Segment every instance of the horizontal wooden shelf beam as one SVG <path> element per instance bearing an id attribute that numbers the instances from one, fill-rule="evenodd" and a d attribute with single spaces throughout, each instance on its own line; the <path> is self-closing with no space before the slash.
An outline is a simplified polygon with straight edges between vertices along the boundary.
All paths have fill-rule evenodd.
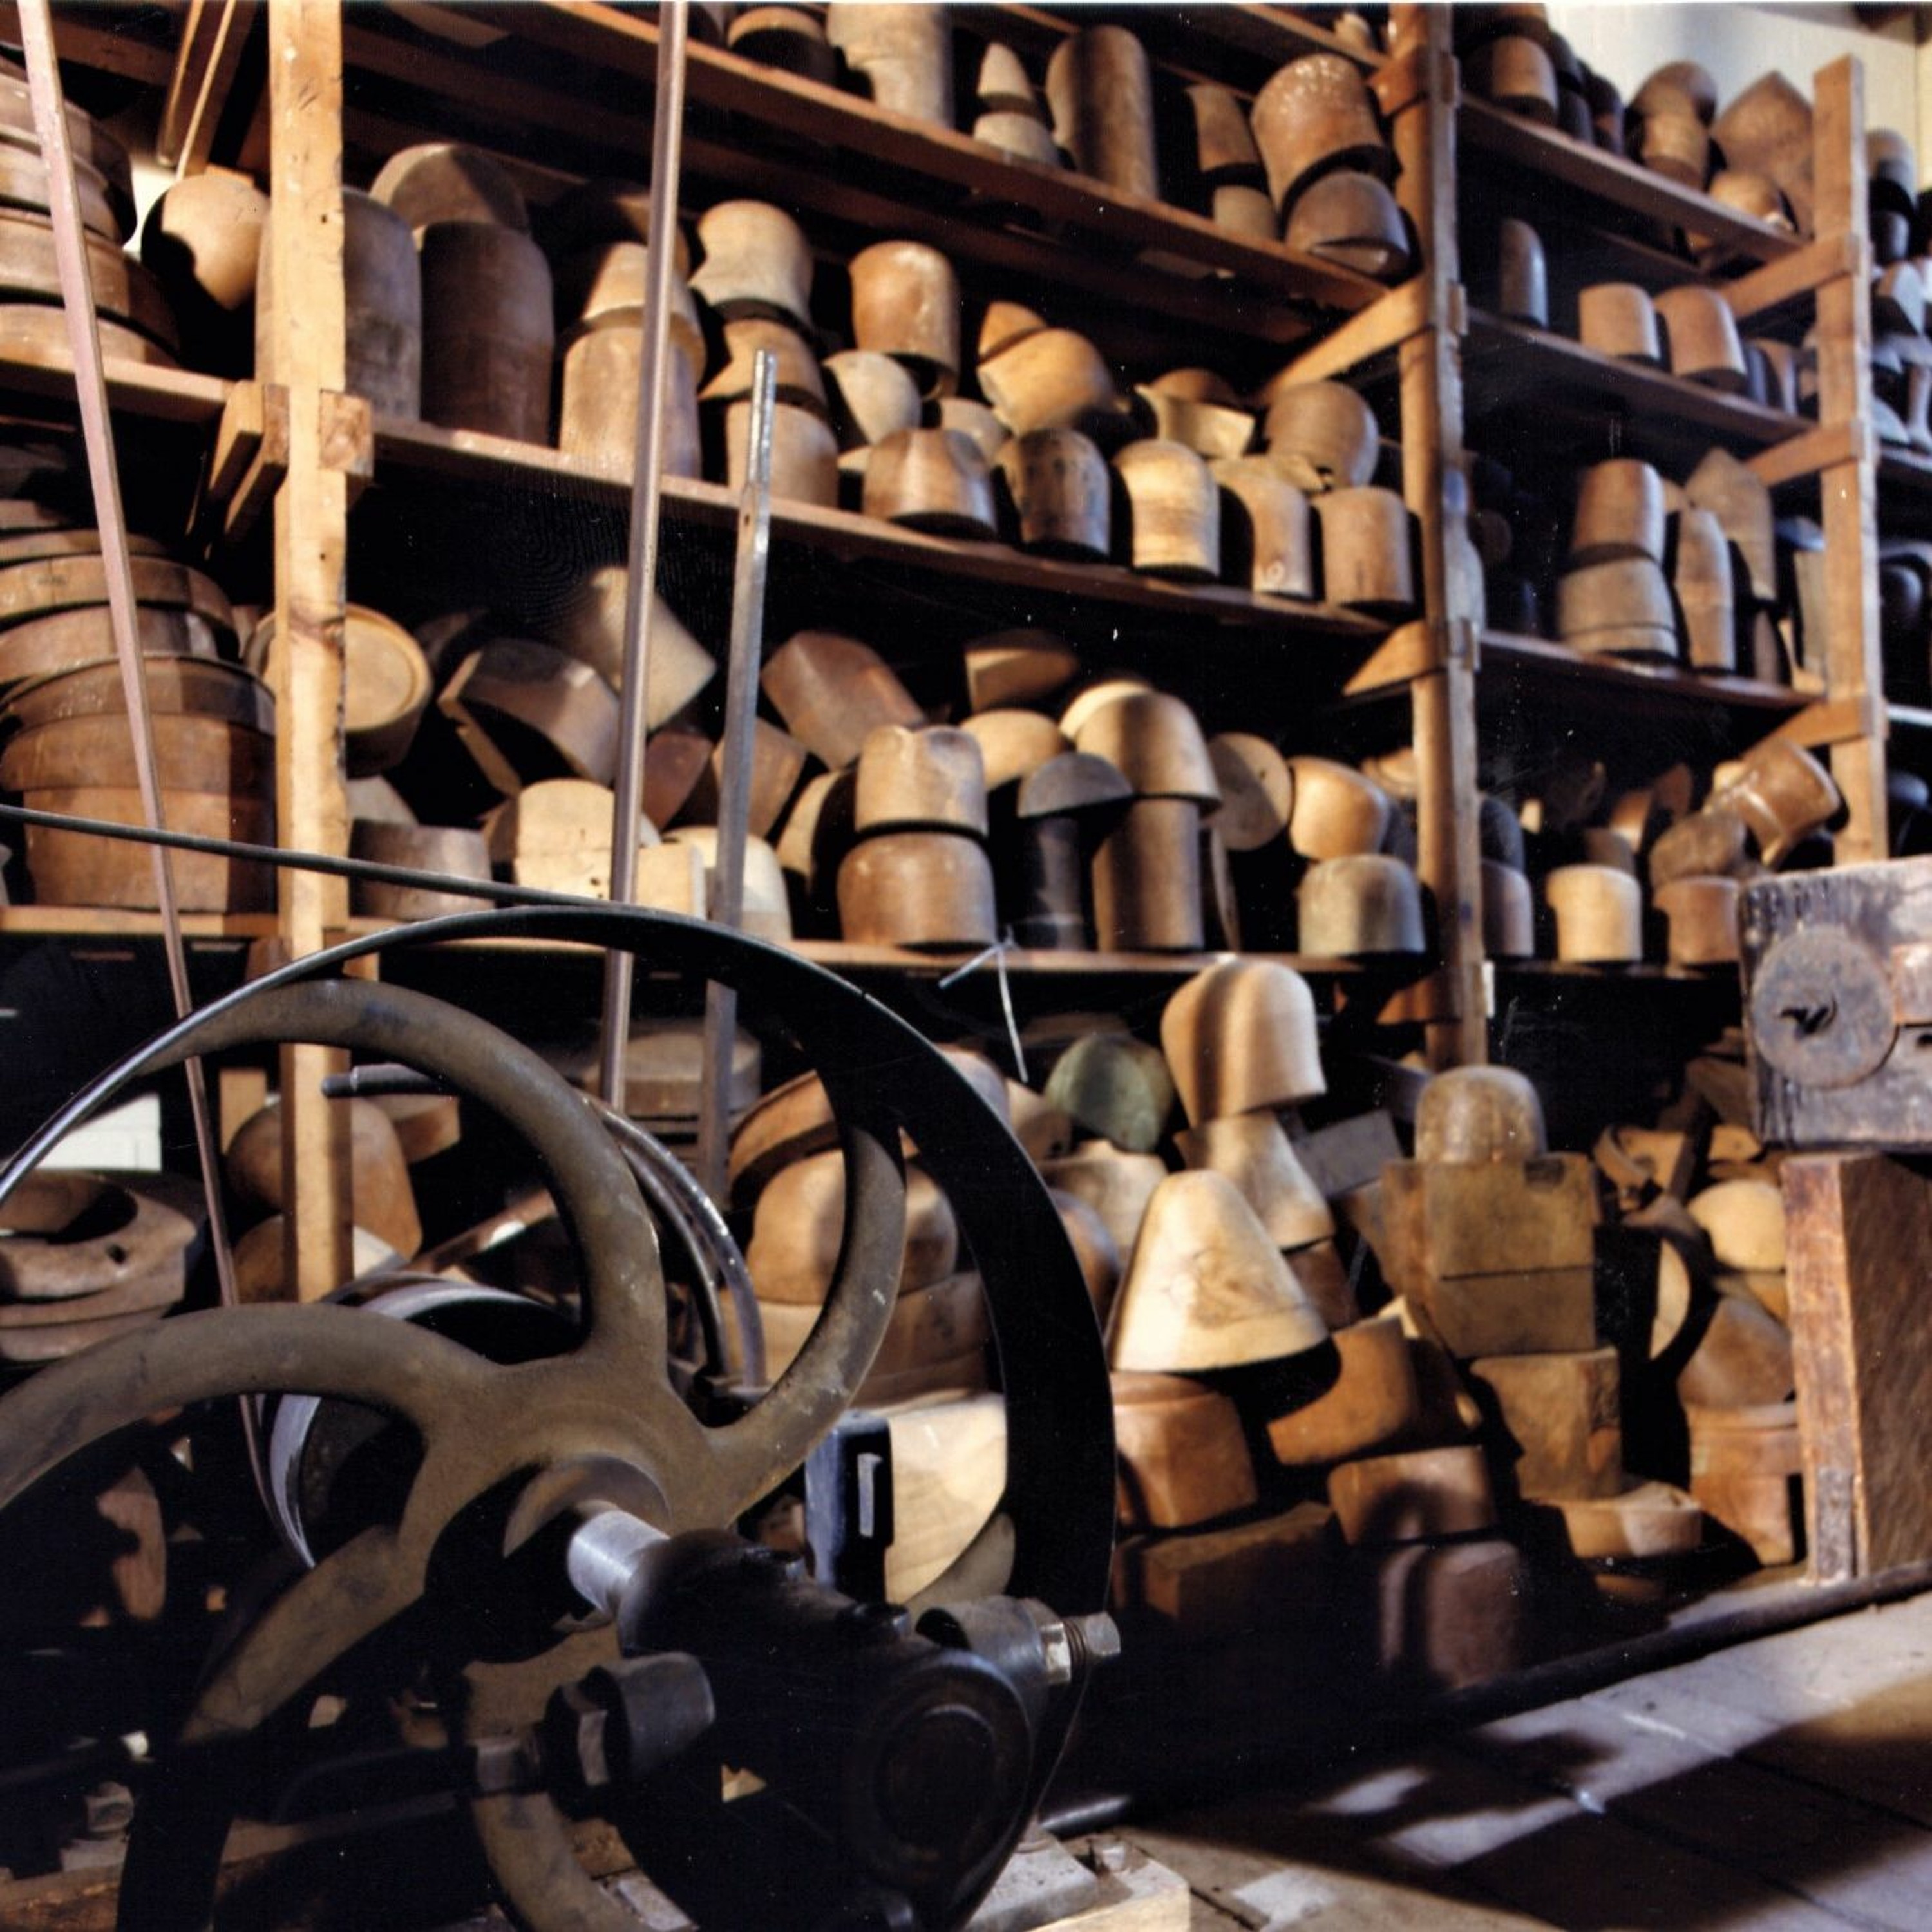
<path id="1" fill-rule="evenodd" d="M 1618 155 L 1465 95 L 1459 107 L 1459 129 L 1468 146 L 1498 156 L 1539 179 L 1553 180 L 1636 214 L 1713 238 L 1756 260 L 1770 262 L 1796 252 L 1802 245 L 1796 238 Z"/>
<path id="2" fill-rule="evenodd" d="M 1480 644 L 1482 666 L 1486 673 L 1506 668 L 1528 674 L 1573 680 L 1606 691 L 1621 689 L 1634 696 L 1730 708 L 1787 712 L 1802 711 L 1811 700 L 1789 687 L 1741 676 L 1696 673 L 1673 664 L 1646 663 L 1582 652 L 1555 640 L 1492 631 L 1484 632 Z"/>
<path id="3" fill-rule="evenodd" d="M 110 406 L 115 410 L 137 418 L 210 426 L 220 423 L 232 385 L 222 379 L 110 356 L 104 358 Z M 0 356 L 0 392 L 75 404 L 76 392 L 73 360 L 65 350 L 16 348 Z"/>
<path id="4" fill-rule="evenodd" d="M 1024 208 L 1045 222 L 1231 272 L 1281 297 L 1351 311 L 1378 299 L 1383 289 L 1370 278 L 1275 245 L 1242 237 L 1199 215 L 1062 169 L 1012 159 L 968 135 L 896 112 L 823 84 L 711 47 L 694 44 L 688 50 L 687 86 L 693 103 L 748 117 L 772 130 L 987 198 L 994 206 Z M 596 1 L 522 0 L 522 4 L 471 10 L 513 33 L 581 61 L 630 74 L 648 86 L 655 75 L 657 31 L 647 16 Z"/>
<path id="5" fill-rule="evenodd" d="M 1679 441 L 1691 431 L 1754 449 L 1802 436 L 1808 426 L 1804 419 L 1691 381 L 1653 366 L 1612 357 L 1554 332 L 1472 310 L 1465 352 L 1465 376 L 1474 412 L 1532 404 L 1538 394 L 1556 388 L 1571 397 L 1580 392 L 1622 406 L 1647 431 L 1666 432 Z"/>
<path id="6" fill-rule="evenodd" d="M 159 913 L 108 908 L 29 904 L 0 908 L 0 939 L 61 938 L 160 942 L 165 934 Z M 183 935 L 191 941 L 243 942 L 272 937 L 278 922 L 272 913 L 188 913 L 180 915 Z"/>
<path id="7" fill-rule="evenodd" d="M 779 498 L 772 503 L 772 538 L 824 551 L 846 561 L 872 560 L 920 567 L 955 578 L 997 584 L 1076 600 L 1148 609 L 1198 622 L 1372 640 L 1386 634 L 1386 625 L 1335 606 L 1266 597 L 1230 586 L 1170 581 L 1112 564 L 1083 563 L 1036 555 L 997 542 L 947 538 L 909 530 L 877 518 Z M 374 432 L 378 480 L 410 471 L 508 488 L 567 490 L 620 512 L 628 508 L 629 487 L 554 448 L 400 419 L 377 418 Z M 665 511 L 673 518 L 718 528 L 731 526 L 737 514 L 737 494 L 722 484 L 667 477 L 663 485 Z"/>

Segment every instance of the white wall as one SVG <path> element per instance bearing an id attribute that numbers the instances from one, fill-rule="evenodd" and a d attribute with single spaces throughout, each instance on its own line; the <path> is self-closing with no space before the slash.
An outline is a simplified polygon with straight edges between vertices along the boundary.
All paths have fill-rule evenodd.
<path id="1" fill-rule="evenodd" d="M 1903 17 L 1876 31 L 1859 26 L 1849 5 L 1744 4 L 1744 0 L 1710 0 L 1710 4 L 1600 4 L 1600 0 L 1550 0 L 1550 17 L 1587 63 L 1614 81 L 1628 98 L 1654 68 L 1670 61 L 1694 58 L 1710 70 L 1725 101 L 1768 70 L 1778 69 L 1808 94 L 1814 72 L 1846 52 L 1856 53 L 1864 63 L 1868 124 L 1893 128 L 1914 139 L 1924 182 L 1932 160 L 1932 50 L 1915 48 L 1910 20 Z"/>

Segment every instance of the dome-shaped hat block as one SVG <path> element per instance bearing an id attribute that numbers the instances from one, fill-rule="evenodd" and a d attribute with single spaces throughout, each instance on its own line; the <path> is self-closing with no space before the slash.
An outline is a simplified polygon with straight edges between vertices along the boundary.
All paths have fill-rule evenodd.
<path id="1" fill-rule="evenodd" d="M 1131 804 L 1132 793 L 1126 779 L 1106 759 L 1069 751 L 1054 758 L 1021 782 L 1016 807 L 1019 826 L 1020 911 L 1014 921 L 1015 936 L 1023 946 L 1082 950 L 1095 943 L 1088 880 L 1101 839 Z"/>
<path id="2" fill-rule="evenodd" d="M 1298 892 L 1300 951 L 1317 956 L 1356 958 L 1393 958 L 1420 955 L 1426 946 L 1420 887 L 1414 872 L 1401 860 L 1382 854 L 1361 854 L 1319 862 L 1310 867 Z"/>
<path id="3" fill-rule="evenodd" d="M 858 349 L 888 353 L 906 368 L 924 397 L 952 393 L 962 367 L 961 297 L 957 277 L 947 257 L 923 243 L 888 240 L 873 244 L 854 257 L 850 265 L 854 336 Z"/>
<path id="4" fill-rule="evenodd" d="M 1175 1100 L 1175 1084 L 1161 1050 L 1124 1032 L 1095 1031 L 1075 1040 L 1058 1058 L 1044 1090 L 1044 1097 L 1078 1126 L 1129 1153 L 1150 1154 L 1162 1139 Z"/>
<path id="5" fill-rule="evenodd" d="M 862 502 L 866 514 L 939 534 L 991 539 L 998 533 L 992 470 L 973 439 L 958 430 L 915 428 L 894 432 L 872 448 L 865 470 Z"/>
<path id="6" fill-rule="evenodd" d="M 1223 579 L 1263 594 L 1300 601 L 1313 601 L 1321 595 L 1313 539 L 1312 513 L 1306 495 L 1285 479 L 1264 456 L 1218 460 L 1210 466 L 1221 491 L 1221 551 Z"/>
<path id="7" fill-rule="evenodd" d="M 1321 530 L 1324 592 L 1329 602 L 1396 621 L 1414 613 L 1417 596 L 1410 514 L 1399 494 L 1384 488 L 1365 488 L 1326 490 L 1313 499 Z"/>
<path id="8" fill-rule="evenodd" d="M 1709 805 L 1732 811 L 1744 820 L 1766 865 L 1776 866 L 1806 838 L 1827 826 L 1842 808 L 1843 798 L 1828 772 L 1814 754 L 1788 740 L 1774 738 L 1763 741 L 1746 755 L 1735 778 L 1714 794 Z"/>
<path id="9" fill-rule="evenodd" d="M 973 950 L 991 944 L 998 934 L 992 866 L 982 842 L 968 835 L 934 830 L 886 832 L 864 840 L 849 850 L 838 867 L 837 892 L 842 936 L 848 941 L 942 950 Z"/>
<path id="10" fill-rule="evenodd" d="M 976 374 L 980 388 L 1000 423 L 1016 436 L 1046 428 L 1078 428 L 1090 418 L 1113 413 L 1118 408 L 1118 394 L 1112 373 L 1096 347 L 1086 338 L 1068 329 L 1040 328 L 1014 337 L 990 350 L 986 347 L 983 329 Z"/>
<path id="11" fill-rule="evenodd" d="M 735 200 L 713 205 L 698 221 L 698 236 L 703 260 L 690 279 L 691 290 L 722 317 L 760 314 L 786 317 L 803 329 L 811 328 L 810 296 L 813 272 L 809 244 L 797 224 L 784 211 L 766 202 Z"/>
<path id="12" fill-rule="evenodd" d="M 1690 284 L 1664 291 L 1654 298 L 1654 310 L 1666 332 L 1672 374 L 1730 394 L 1743 393 L 1748 384 L 1747 368 L 1733 312 L 1720 293 L 1700 284 Z"/>
<path id="13" fill-rule="evenodd" d="M 352 1097 L 333 1103 L 346 1113 L 354 1225 L 365 1228 L 405 1260 L 416 1255 L 422 1240 L 422 1228 L 407 1162 L 396 1128 L 386 1112 L 371 1100 Z M 241 1123 L 224 1154 L 224 1166 L 230 1184 L 244 1198 L 278 1211 L 285 1208 L 286 1183 L 283 1156 L 286 1116 L 278 1101 L 272 1101 Z"/>
<path id="14" fill-rule="evenodd" d="M 1383 1169 L 1384 1270 L 1391 1286 L 1407 1298 L 1457 1358 L 1587 1351 L 1596 1346 L 1593 1250 L 1598 1205 L 1594 1171 L 1586 1156 L 1544 1153 L 1540 1104 L 1526 1082 L 1502 1069 L 1470 1069 L 1436 1076 L 1418 1108 L 1416 1160 L 1392 1162 Z"/>
<path id="15" fill-rule="evenodd" d="M 1499 220 L 1497 230 L 1496 299 L 1498 313 L 1504 319 L 1546 328 L 1550 325 L 1546 256 L 1540 237 L 1532 225 L 1516 217 L 1506 216 Z"/>
<path id="16" fill-rule="evenodd" d="M 1256 96 L 1251 117 L 1252 129 L 1265 168 L 1269 190 L 1276 206 L 1286 208 L 1305 184 L 1330 169 L 1358 168 L 1389 179 L 1394 170 L 1394 160 L 1384 141 L 1362 72 L 1352 62 L 1336 55 L 1317 53 L 1292 62 L 1277 71 Z"/>
<path id="17" fill-rule="evenodd" d="M 1247 960 L 1224 962 L 1193 976 L 1171 997 L 1162 1016 L 1162 1041 L 1191 1123 L 1198 1126 L 1222 1117 L 1300 1103 L 1325 1094 L 1313 998 L 1302 976 L 1278 962 Z"/>
<path id="18" fill-rule="evenodd" d="M 921 422 L 922 403 L 913 377 L 897 359 L 877 350 L 848 350 L 826 358 L 822 369 L 832 423 L 840 446 L 840 470 L 862 476 L 868 463 L 871 447 L 898 432 L 916 428 Z"/>
<path id="19" fill-rule="evenodd" d="M 1646 559 L 1660 564 L 1665 558 L 1666 504 L 1663 481 L 1651 464 L 1632 459 L 1615 459 L 1593 466 L 1580 476 L 1569 550 L 1570 568 L 1622 559 Z"/>
<path id="20" fill-rule="evenodd" d="M 634 474 L 637 399 L 641 370 L 643 338 L 642 327 L 615 323 L 580 332 L 563 351 L 560 389 L 558 446 L 564 454 L 580 459 L 600 476 L 625 481 Z M 703 460 L 695 364 L 683 343 L 670 340 L 663 391 L 666 400 L 662 460 L 663 473 L 694 479 L 702 475 Z"/>
<path id="21" fill-rule="evenodd" d="M 1534 893 L 1526 875 L 1516 868 L 1486 859 L 1481 861 L 1482 916 L 1485 954 L 1492 958 L 1510 959 L 1530 958 L 1535 956 Z"/>
<path id="22" fill-rule="evenodd" d="M 1380 447 L 1379 430 L 1373 412 L 1358 392 L 1336 381 L 1291 384 L 1268 396 L 1268 408 L 1262 431 L 1268 460 L 1290 482 L 1311 495 L 1333 489 L 1352 489 L 1366 485 L 1373 474 Z"/>
<path id="23" fill-rule="evenodd" d="M 1123 560 L 1138 571 L 1192 580 L 1210 580 L 1220 575 L 1220 503 L 1218 488 L 1204 458 L 1180 442 L 1148 438 L 1129 445 L 1114 455 L 1112 466 L 1122 487 L 1126 526 L 1115 532 Z"/>
<path id="24" fill-rule="evenodd" d="M 830 414 L 825 377 L 812 346 L 788 320 L 761 316 L 747 316 L 727 320 L 722 326 L 725 361 L 701 390 L 700 400 L 710 404 L 741 400 L 752 395 L 756 357 L 760 351 L 771 355 L 776 365 L 776 398 L 825 416 Z"/>

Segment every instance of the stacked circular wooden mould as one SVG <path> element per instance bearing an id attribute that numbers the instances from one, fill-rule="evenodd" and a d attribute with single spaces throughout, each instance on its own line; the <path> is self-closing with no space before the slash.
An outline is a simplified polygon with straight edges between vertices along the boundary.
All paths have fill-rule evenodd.
<path id="1" fill-rule="evenodd" d="M 86 252 L 105 356 L 158 367 L 176 368 L 182 347 L 176 314 L 162 282 L 122 248 L 134 232 L 134 208 L 129 154 L 122 142 L 85 110 L 70 104 L 67 112 Z M 33 360 L 68 356 L 69 349 L 51 214 L 47 166 L 40 150 L 26 80 L 0 74 L 0 352 Z"/>
<path id="2" fill-rule="evenodd" d="M 0 500 L 0 790 L 34 808 L 140 826 L 147 820 L 134 776 L 133 741 L 111 624 L 99 536 L 76 507 L 85 482 L 59 454 L 21 449 L 16 474 L 36 494 Z M 268 689 L 235 658 L 235 613 L 219 587 L 202 572 L 170 559 L 158 542 L 130 538 L 140 642 L 164 809 L 170 829 L 257 843 L 274 843 L 274 712 Z M 23 837 L 26 875 L 37 903 L 147 910 L 158 903 L 150 851 L 140 844 L 31 826 Z M 202 853 L 176 853 L 171 860 L 177 898 L 184 911 L 259 911 L 272 905 L 274 889 L 268 867 Z"/>

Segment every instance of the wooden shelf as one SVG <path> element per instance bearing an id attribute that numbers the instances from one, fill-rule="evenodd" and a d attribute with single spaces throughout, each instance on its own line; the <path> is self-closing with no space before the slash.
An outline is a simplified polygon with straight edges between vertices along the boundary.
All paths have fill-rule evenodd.
<path id="1" fill-rule="evenodd" d="M 1534 182 L 1556 183 L 1640 216 L 1712 237 L 1756 262 L 1769 262 L 1797 251 L 1802 242 L 1625 158 L 1465 95 L 1458 109 L 1459 134 L 1468 146 L 1510 164 Z"/>
<path id="2" fill-rule="evenodd" d="M 992 584 L 1084 604 L 1131 608 L 1161 613 L 1193 625 L 1323 634 L 1369 643 L 1386 634 L 1387 625 L 1334 606 L 1267 597 L 1229 586 L 1170 581 L 1111 564 L 1082 563 L 1036 555 L 1000 543 L 932 536 L 861 514 L 777 498 L 772 506 L 773 542 L 790 542 L 845 562 L 872 561 L 964 580 Z M 374 432 L 379 481 L 410 473 L 504 488 L 566 492 L 628 511 L 630 488 L 553 448 L 400 419 L 378 418 Z M 692 526 L 727 530 L 736 523 L 737 496 L 724 484 L 666 477 L 662 485 L 667 518 Z"/>
<path id="3" fill-rule="evenodd" d="M 1736 972 L 1694 969 L 1650 961 L 1628 964 L 1598 964 L 1540 958 L 1532 960 L 1498 960 L 1492 962 L 1492 970 L 1498 979 L 1556 980 L 1588 983 L 1669 984 L 1736 991 L 1739 983 Z"/>
<path id="4" fill-rule="evenodd" d="M 0 907 L 0 938 L 58 938 L 159 942 L 164 932 L 160 914 L 106 908 L 30 904 Z M 189 940 L 244 942 L 272 937 L 276 929 L 276 919 L 272 913 L 190 913 L 181 915 L 182 929 Z"/>
<path id="5" fill-rule="evenodd" d="M 766 131 L 832 151 L 789 164 L 790 178 L 826 174 L 832 155 L 869 170 L 890 170 L 916 183 L 926 198 L 976 197 L 984 212 L 1020 211 L 1065 232 L 1061 249 L 1077 263 L 1076 235 L 1231 274 L 1278 298 L 1349 311 L 1366 305 L 1383 292 L 1373 280 L 1275 245 L 1240 237 L 1190 212 L 1127 192 L 1072 171 L 1009 159 L 969 135 L 884 109 L 862 98 L 695 42 L 689 46 L 686 87 L 694 107 L 747 118 Z M 650 86 L 656 71 L 657 30 L 644 14 L 592 1 L 569 5 L 560 0 L 522 0 L 522 4 L 466 8 L 519 40 Z M 472 105 L 487 112 L 493 86 L 524 77 L 502 70 L 508 55 L 464 63 Z M 640 94 L 632 154 L 643 152 L 646 96 Z"/>
<path id="6" fill-rule="evenodd" d="M 1796 713 L 1812 700 L 1791 688 L 1741 676 L 1698 673 L 1667 664 L 1652 664 L 1586 654 L 1551 640 L 1498 632 L 1485 632 L 1480 645 L 1484 671 L 1505 670 L 1522 676 L 1579 684 L 1593 694 L 1618 692 L 1645 700 L 1765 713 L 1767 730 L 1778 717 Z"/>
<path id="7" fill-rule="evenodd" d="M 232 386 L 222 379 L 182 370 L 166 369 L 109 356 L 104 362 L 111 406 L 118 412 L 142 420 L 212 427 L 218 423 Z M 15 351 L 0 356 L 0 391 L 12 395 L 56 400 L 72 407 L 76 399 L 73 358 L 64 350 Z"/>
<path id="8" fill-rule="evenodd" d="M 1465 380 L 1471 416 L 1534 407 L 1556 396 L 1584 395 L 1598 400 L 1616 414 L 1633 452 L 1654 446 L 1721 442 L 1735 449 L 1757 449 L 1802 434 L 1814 427 L 1807 420 L 1672 374 L 1663 369 L 1616 358 L 1548 331 L 1472 310 L 1465 347 Z"/>

